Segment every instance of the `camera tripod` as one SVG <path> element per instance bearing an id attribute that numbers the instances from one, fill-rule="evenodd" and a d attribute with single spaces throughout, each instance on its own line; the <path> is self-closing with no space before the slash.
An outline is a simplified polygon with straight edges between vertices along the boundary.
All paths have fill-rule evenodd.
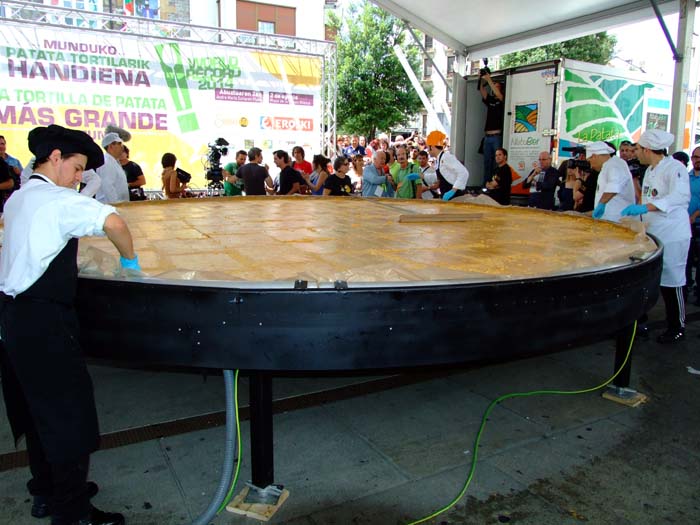
<path id="1" fill-rule="evenodd" d="M 207 184 L 206 193 L 206 197 L 222 196 L 226 195 L 225 194 L 224 189 L 223 182 L 219 181 L 212 181 Z"/>

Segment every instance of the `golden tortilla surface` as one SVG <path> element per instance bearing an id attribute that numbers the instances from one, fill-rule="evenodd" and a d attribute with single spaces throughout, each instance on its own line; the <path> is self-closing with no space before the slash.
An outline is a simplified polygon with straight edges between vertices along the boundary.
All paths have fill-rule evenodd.
<path id="1" fill-rule="evenodd" d="M 581 216 L 513 207 L 488 206 L 474 202 L 452 202 L 341 197 L 241 197 L 139 202 L 118 205 L 119 212 L 129 224 L 143 271 L 149 276 L 168 279 L 260 282 L 306 280 L 310 283 L 326 283 L 341 280 L 356 283 L 433 283 L 437 281 L 506 280 L 584 272 L 629 264 L 631 257 L 646 257 L 657 248 L 651 239 L 626 227 Z M 81 239 L 80 263 L 82 274 L 107 274 L 115 270 L 116 252 L 106 238 Z M 461 219 L 454 222 L 431 221 L 431 215 L 460 214 Z M 399 222 L 400 216 L 407 216 L 412 222 Z"/>

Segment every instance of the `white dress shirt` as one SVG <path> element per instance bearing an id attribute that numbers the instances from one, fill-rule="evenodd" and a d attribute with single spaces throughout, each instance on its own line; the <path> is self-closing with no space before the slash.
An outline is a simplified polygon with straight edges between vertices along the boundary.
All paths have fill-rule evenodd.
<path id="1" fill-rule="evenodd" d="M 104 154 L 104 164 L 95 170 L 102 181 L 96 193 L 96 199 L 101 202 L 109 204 L 127 201 L 129 201 L 129 193 L 126 175 L 122 167 L 116 159 L 108 153 Z"/>
<path id="2" fill-rule="evenodd" d="M 31 287 L 43 274 L 50 264 L 71 238 L 93 235 L 104 235 L 103 226 L 108 215 L 116 212 L 115 208 L 79 194 L 75 190 L 58 186 L 42 175 L 36 174 L 45 180 L 31 179 L 9 198 L 4 209 L 4 235 L 2 249 L 0 256 L 0 291 L 14 297 Z"/>
<path id="3" fill-rule="evenodd" d="M 603 165 L 597 181 L 597 187 L 594 201 L 594 205 L 598 206 L 603 193 L 615 193 L 615 196 L 606 204 L 604 213 L 601 219 L 617 222 L 619 222 L 621 217 L 621 211 L 629 205 L 635 204 L 635 194 L 632 176 L 626 162 L 622 159 L 618 157 L 610 157 Z"/>
<path id="4" fill-rule="evenodd" d="M 462 165 L 456 157 L 448 151 L 443 151 L 438 156 L 435 168 L 456 190 L 464 190 L 466 186 L 469 175 L 469 173 L 466 167 Z"/>

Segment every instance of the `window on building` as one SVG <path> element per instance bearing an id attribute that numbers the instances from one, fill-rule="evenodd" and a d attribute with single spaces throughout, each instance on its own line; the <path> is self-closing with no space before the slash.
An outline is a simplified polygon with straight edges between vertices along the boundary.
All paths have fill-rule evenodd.
<path id="1" fill-rule="evenodd" d="M 422 129 L 421 131 L 423 136 L 426 136 L 427 134 L 428 115 L 426 114 L 422 114 L 422 123 L 421 125 Z"/>
<path id="2" fill-rule="evenodd" d="M 258 32 L 263 33 L 270 34 L 274 34 L 275 32 L 275 23 L 273 22 L 267 21 L 263 21 L 259 20 L 258 23 Z"/>
<path id="3" fill-rule="evenodd" d="M 450 89 L 446 89 L 446 103 L 451 107 L 453 96 L 452 92 Z"/>
<path id="4" fill-rule="evenodd" d="M 424 46 L 427 50 L 433 48 L 433 37 L 426 35 L 424 37 Z"/>
<path id="5" fill-rule="evenodd" d="M 432 74 L 432 61 L 426 58 L 423 62 L 423 77 L 427 79 L 427 78 L 431 78 Z"/>
<path id="6" fill-rule="evenodd" d="M 446 74 L 447 72 L 447 77 L 451 77 L 453 75 L 454 71 L 455 60 L 455 56 L 448 56 L 447 59 L 447 69 Z"/>
<path id="7" fill-rule="evenodd" d="M 236 0 L 236 29 L 242 30 L 291 36 L 296 36 L 296 8 L 279 6 L 243 0 Z"/>

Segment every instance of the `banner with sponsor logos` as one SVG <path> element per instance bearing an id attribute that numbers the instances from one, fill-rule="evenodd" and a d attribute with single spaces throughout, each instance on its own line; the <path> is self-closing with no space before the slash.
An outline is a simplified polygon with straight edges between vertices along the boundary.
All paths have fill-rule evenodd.
<path id="1" fill-rule="evenodd" d="M 33 127 L 55 124 L 84 130 L 100 143 L 106 126 L 111 124 L 130 130 L 132 137 L 129 145 L 132 160 L 140 164 L 146 176 L 148 188 L 160 188 L 161 156 L 168 151 L 178 157 L 178 165 L 193 175 L 192 187 L 206 186 L 204 164 L 209 144 L 222 137 L 230 143 L 228 155 L 221 160 L 223 164 L 234 159 L 236 149 L 263 148 L 264 162 L 272 166 L 272 150 L 281 149 L 289 151 L 296 145 L 304 146 L 307 158 L 321 150 L 321 89 L 322 61 L 320 57 L 201 43 L 194 43 L 122 34 L 109 34 L 81 28 L 50 28 L 5 22 L 0 29 L 0 135 L 6 136 L 9 153 L 26 164 L 31 157 L 26 142 L 27 134 Z"/>

